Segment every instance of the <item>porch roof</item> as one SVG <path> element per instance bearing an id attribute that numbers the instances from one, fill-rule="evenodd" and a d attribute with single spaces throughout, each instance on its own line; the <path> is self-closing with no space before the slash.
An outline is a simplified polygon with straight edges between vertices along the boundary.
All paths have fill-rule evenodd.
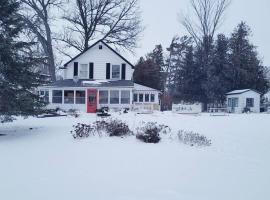
<path id="1" fill-rule="evenodd" d="M 114 80 L 116 81 L 110 80 L 97 80 L 81 79 L 74 81 L 76 80 L 70 79 L 64 79 L 66 80 L 61 80 L 45 85 L 45 87 L 129 87 L 133 88 L 134 86 L 134 85 L 133 81 L 129 80 Z"/>

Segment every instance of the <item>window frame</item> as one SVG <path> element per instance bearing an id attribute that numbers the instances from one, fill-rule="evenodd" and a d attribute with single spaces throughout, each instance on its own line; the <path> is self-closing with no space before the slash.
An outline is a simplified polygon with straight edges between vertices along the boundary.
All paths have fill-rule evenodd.
<path id="1" fill-rule="evenodd" d="M 149 94 L 145 94 L 144 96 L 145 100 L 145 102 L 149 103 L 150 101 L 150 95 Z M 147 97 L 148 97 L 148 98 L 147 99 Z"/>
<path id="2" fill-rule="evenodd" d="M 110 104 L 114 104 L 115 105 L 120 104 L 120 91 L 118 90 L 110 90 Z M 115 93 L 116 91 L 118 94 L 118 102 L 112 100 L 115 99 L 117 98 L 112 96 L 114 95 L 111 94 Z"/>
<path id="3" fill-rule="evenodd" d="M 120 79 L 121 75 L 121 69 L 120 65 L 114 64 L 115 65 L 111 65 L 111 79 Z M 120 68 L 119 69 L 119 75 L 116 77 L 114 77 L 114 72 L 115 74 L 114 69 L 116 67 Z"/>
<path id="4" fill-rule="evenodd" d="M 83 79 L 88 79 L 89 77 L 89 65 L 87 64 L 80 64 L 79 73 L 79 77 Z M 86 76 L 82 76 L 82 73 L 86 73 L 84 75 Z M 83 69 L 84 66 L 85 68 L 85 70 L 81 70 Z"/>
<path id="5" fill-rule="evenodd" d="M 75 104 L 75 91 L 73 90 L 64 90 L 64 104 Z M 69 93 L 73 93 L 73 97 L 70 96 L 70 97 L 67 95 L 66 97 L 66 93 L 67 94 Z"/>
<path id="6" fill-rule="evenodd" d="M 246 107 L 250 108 L 254 108 L 254 100 L 255 102 L 254 98 L 246 98 Z M 248 101 L 251 100 L 251 102 Z M 250 105 L 249 106 L 249 104 L 250 104 Z"/>
<path id="7" fill-rule="evenodd" d="M 86 104 L 86 99 L 85 101 L 86 97 L 86 91 L 84 90 L 76 90 L 75 93 L 75 104 L 82 105 Z M 81 92 L 84 93 L 84 96 L 79 96 L 78 98 L 77 94 Z"/>
<path id="8" fill-rule="evenodd" d="M 120 100 L 121 104 L 130 104 L 130 98 L 131 94 L 130 96 L 130 90 L 121 90 Z M 128 97 L 123 97 L 124 92 L 126 94 L 128 94 Z M 123 100 L 127 100 L 128 98 L 128 101 L 124 101 L 123 103 Z"/>
<path id="9" fill-rule="evenodd" d="M 152 103 L 156 102 L 155 101 L 156 96 L 155 98 L 156 95 L 154 94 L 150 94 L 150 102 Z M 153 98 L 152 99 L 152 97 L 153 97 Z"/>
<path id="10" fill-rule="evenodd" d="M 52 90 L 52 103 L 55 104 L 63 104 L 63 90 Z M 61 97 L 60 95 L 56 95 L 53 93 L 58 92 L 60 93 L 61 91 Z M 61 102 L 59 101 L 55 101 L 56 97 L 57 98 L 60 100 L 61 98 Z"/>
<path id="11" fill-rule="evenodd" d="M 133 102 L 138 102 L 138 94 L 136 93 L 133 94 Z M 136 98 L 135 97 L 136 96 Z M 136 99 L 136 100 L 135 99 Z"/>
<path id="12" fill-rule="evenodd" d="M 138 97 L 139 103 L 143 103 L 144 101 L 144 94 L 143 93 L 139 93 L 139 99 Z"/>
<path id="13" fill-rule="evenodd" d="M 105 104 L 109 104 L 109 90 L 99 90 L 99 104 Z M 100 100 L 105 98 L 101 98 L 101 94 L 102 92 L 106 92 L 107 94 L 107 101 L 104 103 L 105 102 L 100 102 L 102 101 Z"/>

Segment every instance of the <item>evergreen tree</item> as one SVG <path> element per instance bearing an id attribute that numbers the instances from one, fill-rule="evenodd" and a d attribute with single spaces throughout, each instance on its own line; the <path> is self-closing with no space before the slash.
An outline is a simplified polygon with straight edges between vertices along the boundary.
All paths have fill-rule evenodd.
<path id="1" fill-rule="evenodd" d="M 269 81 L 267 78 L 267 72 L 266 68 L 262 65 L 257 53 L 256 47 L 251 44 L 249 40 L 249 35 L 250 37 L 251 32 L 250 28 L 243 22 L 241 22 L 234 31 L 231 36 L 229 45 L 230 51 L 229 57 L 230 65 L 232 72 L 231 80 L 232 84 L 231 89 L 244 89 L 249 88 L 257 90 L 263 93 L 266 93 L 269 87 Z"/>
<path id="2" fill-rule="evenodd" d="M 29 55 L 31 44 L 25 43 L 19 40 L 19 36 L 23 29 L 24 25 L 19 16 L 18 11 L 20 4 L 18 0 L 1 0 L 0 3 L 0 121 L 4 122 L 5 121 L 12 120 L 12 116 L 16 116 L 20 115 L 25 116 L 35 115 L 41 111 L 41 106 L 45 105 L 39 99 L 38 95 L 33 92 L 35 88 L 43 82 L 42 78 L 37 72 L 33 72 L 33 68 L 39 63 L 39 59 Z"/>
<path id="3" fill-rule="evenodd" d="M 225 95 L 231 88 L 231 80 L 230 82 L 231 74 L 231 70 L 229 69 L 228 50 L 228 44 L 229 42 L 225 35 L 221 34 L 217 36 L 217 39 L 214 45 L 213 57 L 212 62 L 208 70 L 207 90 L 207 97 L 210 103 L 224 103 L 225 99 Z"/>
<path id="4" fill-rule="evenodd" d="M 141 57 L 138 63 L 136 64 L 134 74 L 134 82 L 140 84 L 162 91 L 164 87 L 163 79 L 163 74 L 162 70 L 164 66 L 164 63 L 163 50 L 161 45 L 157 45 L 156 47 L 151 53 L 147 54 L 146 58 Z"/>

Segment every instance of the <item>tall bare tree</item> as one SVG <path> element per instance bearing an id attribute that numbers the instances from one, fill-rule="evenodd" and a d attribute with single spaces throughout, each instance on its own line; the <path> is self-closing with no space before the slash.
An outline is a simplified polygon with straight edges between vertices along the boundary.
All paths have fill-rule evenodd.
<path id="1" fill-rule="evenodd" d="M 47 59 L 46 65 L 48 66 L 48 71 L 52 81 L 56 80 L 55 70 L 56 72 L 55 60 L 53 48 L 53 42 L 51 26 L 51 20 L 54 19 L 52 12 L 53 9 L 60 6 L 62 2 L 62 0 L 21 0 L 21 3 L 22 1 L 24 7 L 22 16 L 28 28 L 33 35 L 41 45 L 44 53 Z"/>
<path id="2" fill-rule="evenodd" d="M 230 4 L 232 0 L 191 0 L 191 5 L 194 16 L 194 17 L 189 16 L 185 16 L 183 20 L 181 22 L 188 32 L 193 38 L 197 45 L 204 42 L 202 41 L 206 38 L 207 38 L 212 41 L 215 34 L 222 22 L 226 10 Z"/>
<path id="3" fill-rule="evenodd" d="M 106 42 L 115 46 L 115 47 L 130 50 L 136 47 L 136 43 L 139 36 L 143 29 L 141 22 L 138 0 L 76 0 L 75 5 L 69 7 L 70 9 L 65 12 L 64 18 L 68 23 L 67 27 L 59 40 L 63 42 L 67 48 L 73 48 L 81 52 L 87 49 L 93 40 L 102 39 Z"/>

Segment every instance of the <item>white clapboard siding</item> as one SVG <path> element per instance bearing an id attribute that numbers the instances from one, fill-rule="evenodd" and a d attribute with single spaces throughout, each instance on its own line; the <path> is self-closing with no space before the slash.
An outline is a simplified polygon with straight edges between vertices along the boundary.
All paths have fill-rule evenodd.
<path id="1" fill-rule="evenodd" d="M 134 71 L 131 66 L 127 63 L 118 55 L 101 42 L 99 42 L 94 46 L 84 53 L 67 65 L 67 69 L 64 70 L 64 79 L 73 79 L 74 62 L 78 62 L 79 66 L 79 70 L 78 70 L 80 73 L 80 64 L 88 64 L 88 66 L 90 62 L 94 63 L 94 79 L 99 80 L 107 79 L 106 78 L 106 63 L 110 63 L 112 65 L 120 65 L 120 80 L 121 78 L 121 66 L 122 64 L 126 64 L 126 80 L 131 80 Z M 102 49 L 100 50 L 98 45 L 102 45 Z"/>

